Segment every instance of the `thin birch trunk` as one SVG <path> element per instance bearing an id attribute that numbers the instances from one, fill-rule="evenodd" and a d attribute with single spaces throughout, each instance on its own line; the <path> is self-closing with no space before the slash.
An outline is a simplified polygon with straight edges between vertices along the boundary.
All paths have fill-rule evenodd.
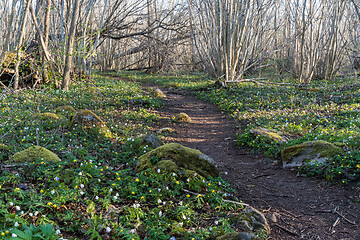
<path id="1" fill-rule="evenodd" d="M 69 32 L 69 36 L 67 46 L 65 64 L 62 83 L 62 88 L 65 92 L 69 90 L 70 82 L 70 75 L 72 67 L 72 56 L 75 39 L 76 27 L 76 25 L 79 13 L 80 4 L 80 0 L 74 0 L 73 13 L 72 12 L 71 23 Z"/>
<path id="2" fill-rule="evenodd" d="M 24 11 L 23 18 L 21 22 L 21 26 L 20 29 L 18 42 L 17 47 L 17 60 L 15 65 L 14 84 L 14 89 L 17 90 L 19 86 L 19 77 L 20 79 L 19 73 L 19 69 L 21 57 L 21 48 L 23 44 L 23 41 L 24 37 L 27 18 L 29 11 L 31 3 L 31 0 L 28 0 Z"/>

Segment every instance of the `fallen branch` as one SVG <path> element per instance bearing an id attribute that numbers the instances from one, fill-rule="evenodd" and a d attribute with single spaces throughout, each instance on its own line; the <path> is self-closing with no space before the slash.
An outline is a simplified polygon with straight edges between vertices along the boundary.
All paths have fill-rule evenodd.
<path id="1" fill-rule="evenodd" d="M 300 235 L 296 232 L 290 230 L 278 224 L 275 224 L 275 226 L 288 233 L 295 236 L 299 236 Z"/>
<path id="2" fill-rule="evenodd" d="M 356 223 L 348 219 L 343 215 L 337 211 L 334 212 L 342 218 L 349 223 L 353 225 L 356 225 Z"/>
<path id="3" fill-rule="evenodd" d="M 244 206 L 250 206 L 248 204 L 235 201 L 223 199 L 224 202 L 227 202 L 236 204 Z"/>
<path id="4" fill-rule="evenodd" d="M 356 222 L 350 220 L 344 216 L 344 215 L 337 211 L 338 207 L 334 207 L 336 208 L 333 210 L 318 210 L 314 212 L 321 213 L 332 213 L 336 214 L 340 217 L 342 218 L 349 223 L 353 225 L 356 225 Z"/>
<path id="5" fill-rule="evenodd" d="M 235 201 L 223 199 L 224 202 L 232 203 L 244 206 L 249 206 L 248 204 Z M 199 196 L 197 195 L 203 196 L 203 194 L 193 192 L 186 189 L 183 189 L 183 191 L 191 194 L 194 195 Z"/>
<path id="6" fill-rule="evenodd" d="M 340 218 L 338 217 L 333 224 L 329 229 L 329 231 L 334 231 L 334 229 L 340 222 Z"/>

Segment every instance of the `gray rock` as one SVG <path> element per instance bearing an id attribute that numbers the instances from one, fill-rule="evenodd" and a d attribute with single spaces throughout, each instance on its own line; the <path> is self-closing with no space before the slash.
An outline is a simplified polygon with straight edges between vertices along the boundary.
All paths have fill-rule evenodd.
<path id="1" fill-rule="evenodd" d="M 229 233 L 222 236 L 216 238 L 216 240 L 260 240 L 260 238 L 255 235 L 251 233 L 245 232 L 241 232 L 237 233 Z"/>
<path id="2" fill-rule="evenodd" d="M 165 144 L 160 140 L 160 138 L 153 134 L 147 134 L 142 140 L 140 144 L 140 146 L 148 145 L 149 146 L 154 149 L 159 147 Z"/>
<path id="3" fill-rule="evenodd" d="M 323 163 L 330 157 L 343 153 L 340 143 L 335 143 L 335 144 L 320 140 L 317 141 L 311 141 L 291 146 L 286 148 L 281 152 L 282 160 L 283 167 L 294 167 L 301 166 L 306 164 L 310 164 L 312 165 L 318 163 Z"/>

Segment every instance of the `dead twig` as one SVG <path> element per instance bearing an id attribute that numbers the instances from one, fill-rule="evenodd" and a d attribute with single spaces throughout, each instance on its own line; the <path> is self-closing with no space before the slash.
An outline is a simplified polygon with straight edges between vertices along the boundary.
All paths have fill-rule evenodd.
<path id="1" fill-rule="evenodd" d="M 298 233 L 288 229 L 278 224 L 273 225 L 288 233 L 294 236 L 299 236 L 299 234 Z"/>
<path id="2" fill-rule="evenodd" d="M 224 202 L 232 203 L 244 206 L 249 206 L 248 204 L 235 201 L 223 199 Z M 197 195 L 203 196 L 203 194 L 193 192 L 186 189 L 183 189 L 183 191 L 191 194 L 194 195 L 199 196 Z"/>
<path id="3" fill-rule="evenodd" d="M 334 212 L 342 218 L 349 223 L 353 225 L 356 225 L 356 223 L 348 219 L 343 215 L 337 211 Z"/>
<path id="4" fill-rule="evenodd" d="M 329 231 L 333 232 L 335 227 L 340 223 L 340 218 L 338 217 L 333 224 L 329 229 Z"/>
<path id="5" fill-rule="evenodd" d="M 235 201 L 229 200 L 227 200 L 223 199 L 224 202 L 227 202 L 236 204 L 244 206 L 250 206 L 248 204 Z"/>
<path id="6" fill-rule="evenodd" d="M 317 210 L 314 212 L 321 213 L 332 213 L 336 214 L 340 217 L 342 218 L 349 223 L 353 225 L 356 225 L 356 222 L 350 220 L 344 216 L 344 215 L 337 211 L 338 209 L 338 207 L 335 207 L 334 210 Z"/>

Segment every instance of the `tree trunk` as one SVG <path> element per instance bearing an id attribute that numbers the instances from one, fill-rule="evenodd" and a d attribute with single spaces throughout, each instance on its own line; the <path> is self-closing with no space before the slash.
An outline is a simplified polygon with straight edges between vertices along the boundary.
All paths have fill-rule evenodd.
<path id="1" fill-rule="evenodd" d="M 47 0 L 47 5 L 44 23 L 44 46 L 46 50 L 48 46 L 49 33 L 50 27 L 50 14 L 51 0 Z M 48 82 L 49 81 L 48 76 L 48 72 L 46 67 L 45 66 L 42 76 L 43 74 L 43 78 L 44 82 Z M 45 59 L 43 55 L 42 62 L 44 66 L 45 63 Z M 56 76 L 53 76 L 55 80 L 56 81 Z M 57 85 L 56 83 L 54 84 Z"/>
<path id="2" fill-rule="evenodd" d="M 27 18 L 29 12 L 31 1 L 32 0 L 28 0 L 25 8 L 23 18 L 21 24 L 20 32 L 19 37 L 17 48 L 17 60 L 15 65 L 14 84 L 14 88 L 15 90 L 18 89 L 19 85 L 19 69 L 20 63 L 21 49 L 23 42 L 24 35 Z"/>
<path id="3" fill-rule="evenodd" d="M 69 90 L 70 80 L 70 75 L 72 64 L 72 55 L 75 38 L 76 26 L 79 10 L 79 1 L 81 0 L 74 0 L 74 4 L 72 14 L 71 22 L 67 46 L 65 64 L 62 83 L 62 88 L 65 92 Z"/>

